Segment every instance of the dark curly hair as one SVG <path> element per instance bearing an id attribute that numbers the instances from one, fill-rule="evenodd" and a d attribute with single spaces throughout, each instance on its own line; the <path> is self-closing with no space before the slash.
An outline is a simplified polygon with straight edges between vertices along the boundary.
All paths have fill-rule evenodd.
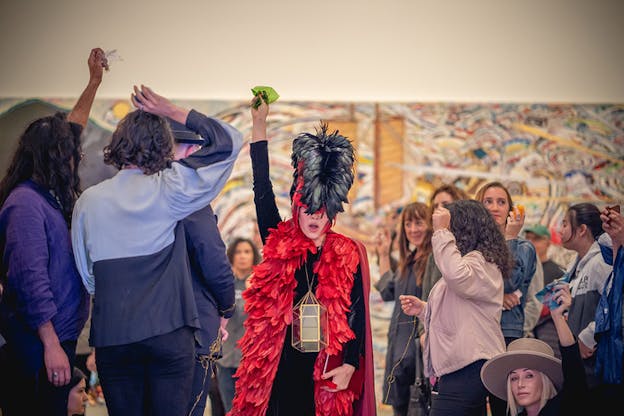
<path id="1" fill-rule="evenodd" d="M 413 202 L 405 206 L 402 210 L 399 222 L 400 226 L 398 238 L 399 252 L 400 260 L 398 266 L 399 274 L 402 278 L 407 276 L 406 270 L 410 267 L 414 268 L 416 280 L 418 286 L 422 285 L 422 277 L 428 257 L 432 250 L 431 243 L 432 230 L 431 219 L 427 205 L 420 202 Z M 405 231 L 405 222 L 412 220 L 419 220 L 423 220 L 427 225 L 427 231 L 423 241 L 423 245 L 419 251 L 416 249 L 410 250 L 410 244 Z M 418 253 L 418 259 L 415 258 Z"/>
<path id="2" fill-rule="evenodd" d="M 460 200 L 450 203 L 446 207 L 451 213 L 450 229 L 455 237 L 458 249 L 463 256 L 472 251 L 479 251 L 487 261 L 496 264 L 505 279 L 511 275 L 514 262 L 504 237 L 488 210 L 479 201 L 471 200 Z"/>
<path id="3" fill-rule="evenodd" d="M 145 175 L 151 175 L 171 166 L 173 159 L 173 136 L 168 123 L 165 118 L 141 110 L 137 110 L 128 114 L 121 120 L 112 136 L 111 141 L 104 149 L 104 162 L 120 169 L 128 165 L 134 165 L 141 169 Z"/>
<path id="4" fill-rule="evenodd" d="M 78 165 L 81 159 L 80 126 L 68 121 L 65 113 L 57 112 L 56 114 L 35 120 L 28 126 L 20 138 L 11 162 L 4 177 L 0 183 L 0 206 L 4 203 L 13 189 L 20 183 L 29 179 L 50 190 L 59 202 L 65 221 L 70 225 L 73 207 L 80 194 L 80 180 L 78 174 Z"/>

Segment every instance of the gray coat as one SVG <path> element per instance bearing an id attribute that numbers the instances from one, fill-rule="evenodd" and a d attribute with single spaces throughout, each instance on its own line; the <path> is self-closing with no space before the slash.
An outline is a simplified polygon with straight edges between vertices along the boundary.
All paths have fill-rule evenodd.
<path id="1" fill-rule="evenodd" d="M 382 402 L 396 407 L 407 406 L 409 399 L 409 387 L 415 382 L 415 357 L 416 351 L 414 342 L 418 336 L 418 319 L 404 314 L 400 305 L 399 296 L 405 294 L 414 295 L 420 297 L 423 289 L 417 286 L 414 272 L 410 269 L 406 277 L 401 278 L 398 274 L 391 271 L 386 272 L 375 285 L 384 301 L 394 301 L 395 305 L 389 326 Z"/>

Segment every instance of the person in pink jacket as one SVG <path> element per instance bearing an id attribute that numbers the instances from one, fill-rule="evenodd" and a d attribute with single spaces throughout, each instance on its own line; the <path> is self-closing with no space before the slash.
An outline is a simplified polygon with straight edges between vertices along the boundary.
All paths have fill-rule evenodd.
<path id="1" fill-rule="evenodd" d="M 503 297 L 504 280 L 511 274 L 512 260 L 503 236 L 491 216 L 482 204 L 473 200 L 462 200 L 437 208 L 432 215 L 433 234 L 432 239 L 433 255 L 442 275 L 441 279 L 434 285 L 426 302 L 414 296 L 400 296 L 401 306 L 407 315 L 416 315 L 424 322 L 426 333 L 423 356 L 425 375 L 438 377 L 438 395 L 433 400 L 430 416 L 451 415 L 485 415 L 487 391 L 480 378 L 481 367 L 489 359 L 505 351 L 505 344 L 500 325 Z"/>

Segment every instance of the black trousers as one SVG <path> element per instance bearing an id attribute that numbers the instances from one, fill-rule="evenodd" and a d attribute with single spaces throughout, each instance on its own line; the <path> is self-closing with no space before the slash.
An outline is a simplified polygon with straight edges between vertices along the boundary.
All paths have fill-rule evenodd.
<path id="1" fill-rule="evenodd" d="M 109 416 L 182 416 L 186 414 L 191 395 L 195 362 L 195 343 L 192 328 L 183 327 L 169 333 L 157 336 L 138 342 L 125 345 L 96 348 L 96 362 Z"/>
<path id="2" fill-rule="evenodd" d="M 487 390 L 483 384 L 480 377 L 480 372 L 485 360 L 479 360 L 463 368 L 452 373 L 441 376 L 438 381 L 438 394 L 433 398 L 430 416 L 481 416 L 486 414 Z"/>
<path id="3" fill-rule="evenodd" d="M 38 415 L 67 416 L 68 395 L 70 390 L 69 385 L 57 387 L 49 382 L 46 368 L 44 363 L 43 348 L 33 348 L 30 352 L 31 356 L 24 357 L 24 351 L 13 351 L 10 342 L 3 348 L 2 368 L 0 372 L 0 404 L 3 416 L 25 415 L 25 406 L 33 406 L 28 408 L 28 413 Z M 76 341 L 62 341 L 61 346 L 68 358 L 70 369 L 74 366 Z M 28 401 L 24 401 L 23 397 L 27 397 Z M 37 369 L 33 369 L 36 362 Z M 27 365 L 24 360 L 28 361 Z"/>

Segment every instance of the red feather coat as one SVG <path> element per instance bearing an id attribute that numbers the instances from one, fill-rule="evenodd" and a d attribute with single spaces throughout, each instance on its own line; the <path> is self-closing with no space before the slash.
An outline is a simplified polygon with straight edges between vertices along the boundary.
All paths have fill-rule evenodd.
<path id="1" fill-rule="evenodd" d="M 246 303 L 245 334 L 238 344 L 242 352 L 242 359 L 237 372 L 236 391 L 230 416 L 264 416 L 267 410 L 273 384 L 279 363 L 287 327 L 291 324 L 294 294 L 297 283 L 294 274 L 306 260 L 308 251 L 316 253 L 317 249 L 314 243 L 303 234 L 293 221 L 282 221 L 270 232 L 263 250 L 264 261 L 255 267 L 250 287 L 243 293 Z M 319 277 L 315 295 L 327 309 L 329 315 L 328 346 L 319 352 L 314 368 L 313 377 L 315 384 L 315 410 L 317 416 L 349 416 L 353 414 L 353 403 L 360 395 L 348 389 L 337 392 L 329 392 L 319 387 L 327 355 L 340 355 L 345 343 L 355 337 L 347 322 L 347 314 L 351 305 L 350 295 L 361 254 L 356 243 L 347 237 L 330 231 L 326 237 L 320 257 L 314 266 L 314 273 Z M 372 400 L 373 410 L 369 404 L 363 414 L 361 409 L 357 413 L 368 416 L 374 415 L 374 391 L 371 399 L 372 383 L 372 359 L 369 321 L 367 318 L 366 339 L 367 358 L 364 362 L 365 370 L 365 396 Z M 368 278 L 368 265 L 365 258 L 361 273 Z M 365 295 L 366 313 L 368 313 L 368 301 Z M 369 293 L 365 282 L 365 294 Z"/>

